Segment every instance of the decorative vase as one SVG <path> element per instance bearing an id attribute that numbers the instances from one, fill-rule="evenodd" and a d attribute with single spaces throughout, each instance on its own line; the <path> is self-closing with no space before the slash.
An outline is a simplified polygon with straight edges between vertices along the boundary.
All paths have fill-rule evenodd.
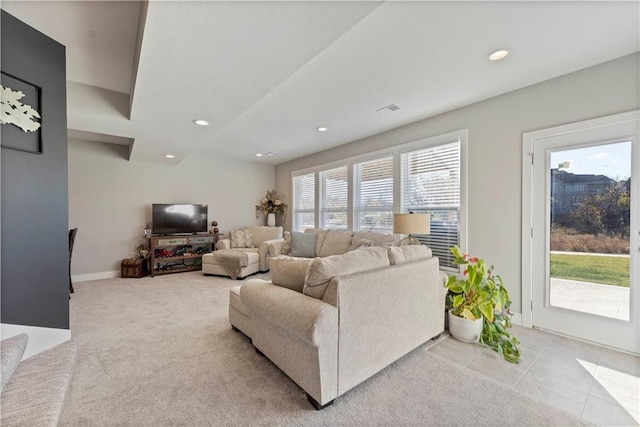
<path id="1" fill-rule="evenodd" d="M 457 340 L 467 343 L 475 343 L 479 341 L 483 328 L 483 318 L 476 319 L 474 321 L 454 315 L 450 310 L 448 316 L 449 332 Z"/>
<path id="2" fill-rule="evenodd" d="M 275 213 L 268 213 L 267 216 L 267 226 L 274 227 L 275 225 Z"/>

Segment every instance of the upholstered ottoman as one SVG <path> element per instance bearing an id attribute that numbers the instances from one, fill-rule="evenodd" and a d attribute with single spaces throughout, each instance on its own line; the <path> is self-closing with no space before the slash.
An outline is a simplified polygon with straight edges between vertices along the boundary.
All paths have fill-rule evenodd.
<path id="1" fill-rule="evenodd" d="M 223 266 L 219 264 L 212 253 L 202 255 L 202 269 L 204 275 L 213 275 L 230 276 Z M 240 279 L 252 274 L 259 272 L 259 254 L 256 252 L 246 252 L 248 257 L 248 265 L 240 270 L 238 277 Z"/>

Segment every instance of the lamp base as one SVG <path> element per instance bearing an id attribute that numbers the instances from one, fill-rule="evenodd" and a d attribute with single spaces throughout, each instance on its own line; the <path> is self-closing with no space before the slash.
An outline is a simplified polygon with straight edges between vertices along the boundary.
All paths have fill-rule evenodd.
<path id="1" fill-rule="evenodd" d="M 416 238 L 409 235 L 409 236 L 402 239 L 398 242 L 398 246 L 400 246 L 421 245 L 421 244 Z"/>

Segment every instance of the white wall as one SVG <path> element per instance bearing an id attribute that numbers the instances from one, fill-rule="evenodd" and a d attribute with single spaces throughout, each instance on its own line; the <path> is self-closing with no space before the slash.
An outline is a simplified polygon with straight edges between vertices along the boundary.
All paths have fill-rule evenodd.
<path id="1" fill-rule="evenodd" d="M 468 251 L 477 256 L 485 258 L 496 266 L 496 271 L 503 277 L 513 302 L 512 310 L 521 312 L 521 172 L 522 133 L 529 131 L 636 109 L 640 108 L 640 56 L 635 54 L 506 94 L 466 107 L 313 155 L 276 166 L 276 188 L 291 201 L 291 172 L 408 142 L 467 128 L 469 132 L 468 151 Z M 285 227 L 290 230 L 290 214 Z"/>
<path id="2" fill-rule="evenodd" d="M 140 162 L 128 162 L 125 158 L 128 147 L 109 144 L 73 140 L 69 140 L 69 228 L 78 227 L 72 262 L 72 275 L 77 280 L 100 277 L 119 270 L 122 259 L 130 257 L 135 246 L 146 241 L 142 238 L 144 225 L 151 222 L 151 203 L 197 203 L 208 204 L 209 221 L 217 220 L 222 233 L 244 225 L 264 224 L 264 218 L 256 219 L 254 207 L 274 185 L 274 167 L 251 163 L 192 156 L 177 166 Z"/>

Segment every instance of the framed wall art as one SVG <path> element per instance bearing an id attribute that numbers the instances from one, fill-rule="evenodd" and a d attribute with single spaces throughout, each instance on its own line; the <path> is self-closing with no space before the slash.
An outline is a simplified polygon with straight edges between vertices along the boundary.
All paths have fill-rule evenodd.
<path id="1" fill-rule="evenodd" d="M 1 72 L 2 107 L 1 130 L 1 147 L 33 153 L 42 154 L 41 95 L 41 88 L 17 77 Z"/>

